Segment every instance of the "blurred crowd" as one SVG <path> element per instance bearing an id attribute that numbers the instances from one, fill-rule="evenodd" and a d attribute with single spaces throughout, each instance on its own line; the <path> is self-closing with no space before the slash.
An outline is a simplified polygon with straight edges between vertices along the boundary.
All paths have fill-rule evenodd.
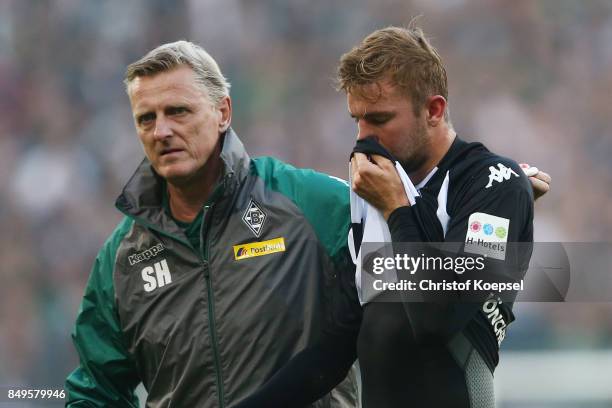
<path id="1" fill-rule="evenodd" d="M 450 87 L 450 113 L 456 131 L 465 139 L 483 141 L 491 150 L 545 170 L 553 176 L 552 192 L 536 204 L 536 238 L 540 241 L 611 241 L 612 221 L 612 1 L 537 0 L 424 0 L 328 1 L 276 0 L 257 2 L 242 0 L 105 0 L 3 0 L 0 9 L 0 384 L 58 385 L 78 361 L 68 338 L 94 256 L 121 216 L 114 208 L 114 199 L 144 155 L 136 137 L 122 79 L 126 65 L 161 43 L 185 38 L 200 44 L 216 58 L 232 85 L 233 126 L 252 155 L 273 155 L 298 166 L 311 167 L 346 179 L 348 154 L 354 143 L 356 127 L 348 115 L 344 96 L 334 90 L 335 67 L 340 55 L 374 29 L 391 24 L 405 25 L 416 15 L 447 65 Z M 579 304 L 519 304 L 516 309 L 519 320 L 511 330 L 503 349 L 612 348 L 612 304 Z"/>

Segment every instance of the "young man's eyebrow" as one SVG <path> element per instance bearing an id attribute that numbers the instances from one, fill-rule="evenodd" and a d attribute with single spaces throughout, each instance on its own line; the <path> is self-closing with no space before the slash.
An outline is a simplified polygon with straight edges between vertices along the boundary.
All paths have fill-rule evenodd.
<path id="1" fill-rule="evenodd" d="M 366 119 L 366 120 L 374 118 L 389 118 L 395 116 L 396 114 L 395 112 L 387 111 L 374 111 L 372 112 L 368 112 L 362 115 L 358 115 L 356 114 L 350 113 L 350 117 L 352 118 L 356 118 L 360 117 Z"/>

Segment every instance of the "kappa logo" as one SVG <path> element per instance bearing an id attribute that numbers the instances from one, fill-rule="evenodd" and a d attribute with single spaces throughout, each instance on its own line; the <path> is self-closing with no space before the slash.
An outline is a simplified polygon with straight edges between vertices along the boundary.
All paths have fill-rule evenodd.
<path id="1" fill-rule="evenodd" d="M 164 250 L 164 245 L 160 243 L 156 245 L 139 253 L 128 256 L 128 261 L 131 266 L 154 257 L 158 254 Z"/>
<path id="2" fill-rule="evenodd" d="M 494 166 L 490 166 L 489 169 L 490 170 L 489 179 L 488 183 L 485 188 L 491 188 L 493 181 L 500 183 L 511 178 L 512 174 L 513 176 L 518 177 L 520 176 L 511 168 L 509 168 L 499 162 L 497 165 L 498 169 L 497 170 Z"/>
<path id="3" fill-rule="evenodd" d="M 242 218 L 244 222 L 255 235 L 256 237 L 260 236 L 265 222 L 267 217 L 263 210 L 259 207 L 255 201 L 251 199 L 247 208 Z"/>
<path id="4" fill-rule="evenodd" d="M 162 259 L 160 262 L 156 262 L 153 266 L 148 266 L 142 269 L 141 276 L 144 282 L 145 282 L 143 287 L 146 292 L 150 292 L 154 290 L 159 287 L 162 287 L 172 282 L 172 278 L 170 272 L 166 259 Z"/>

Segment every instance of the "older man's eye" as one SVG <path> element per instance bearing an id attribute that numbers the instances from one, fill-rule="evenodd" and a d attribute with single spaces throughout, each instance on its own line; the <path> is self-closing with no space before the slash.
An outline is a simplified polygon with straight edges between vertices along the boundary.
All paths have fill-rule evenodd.
<path id="1" fill-rule="evenodd" d="M 188 112 L 188 109 L 184 107 L 171 107 L 173 108 L 169 108 L 167 112 L 168 115 L 178 115 L 183 114 Z"/>
<path id="2" fill-rule="evenodd" d="M 151 113 L 146 113 L 148 114 L 145 114 L 138 116 L 137 120 L 138 124 L 143 125 L 147 124 L 151 122 L 155 119 L 155 114 Z"/>

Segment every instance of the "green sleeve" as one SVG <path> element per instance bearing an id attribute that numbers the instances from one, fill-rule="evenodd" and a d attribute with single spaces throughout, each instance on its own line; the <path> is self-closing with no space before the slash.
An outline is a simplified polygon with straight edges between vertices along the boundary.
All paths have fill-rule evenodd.
<path id="1" fill-rule="evenodd" d="M 66 379 L 67 400 L 66 407 L 138 407 L 138 400 L 134 393 L 134 389 L 140 382 L 134 365 L 124 343 L 115 306 L 114 291 L 112 276 L 117 247 L 131 225 L 131 221 L 126 218 L 104 245 L 97 257 L 88 281 L 72 335 L 73 341 L 80 359 L 80 364 Z"/>

